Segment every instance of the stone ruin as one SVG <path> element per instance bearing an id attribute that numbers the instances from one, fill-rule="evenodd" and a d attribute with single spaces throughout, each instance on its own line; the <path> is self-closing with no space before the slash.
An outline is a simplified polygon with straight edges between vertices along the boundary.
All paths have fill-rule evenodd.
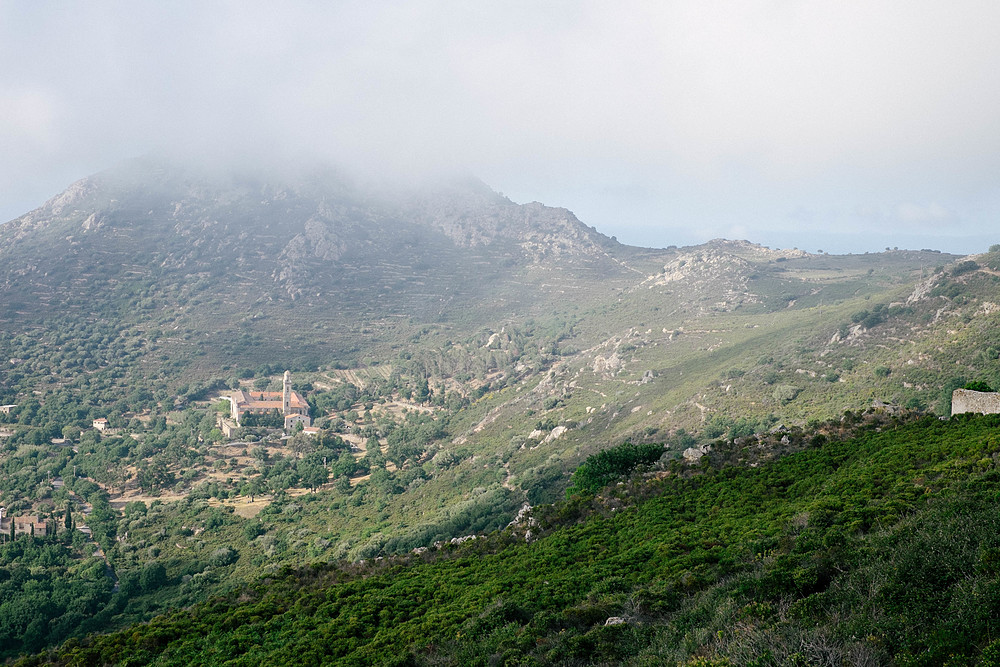
<path id="1" fill-rule="evenodd" d="M 952 415 L 967 413 L 994 414 L 1000 413 L 1000 392 L 983 392 L 964 389 L 955 389 L 952 396 Z"/>

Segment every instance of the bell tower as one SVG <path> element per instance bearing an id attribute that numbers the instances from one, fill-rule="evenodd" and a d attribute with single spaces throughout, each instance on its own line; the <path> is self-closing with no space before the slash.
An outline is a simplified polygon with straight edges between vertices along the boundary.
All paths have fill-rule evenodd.
<path id="1" fill-rule="evenodd" d="M 282 414 L 286 416 L 291 414 L 290 406 L 291 394 L 290 372 L 286 370 L 283 377 L 282 406 Z"/>

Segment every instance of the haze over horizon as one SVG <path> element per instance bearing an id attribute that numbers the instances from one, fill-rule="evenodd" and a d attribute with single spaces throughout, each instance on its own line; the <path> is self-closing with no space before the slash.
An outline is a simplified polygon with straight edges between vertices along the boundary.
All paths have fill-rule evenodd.
<path id="1" fill-rule="evenodd" d="M 723 237 L 812 251 L 862 252 L 897 246 L 971 254 L 1000 241 L 995 222 L 1000 216 L 1000 125 L 995 112 L 1000 102 L 1000 44 L 993 37 L 1000 6 L 989 2 L 848 2 L 833 6 L 770 2 L 681 3 L 507 2 L 486 6 L 424 0 L 400 6 L 354 3 L 273 6 L 267 3 L 8 3 L 0 6 L 0 52 L 12 66 L 0 71 L 0 220 L 10 220 L 40 205 L 74 181 L 135 156 L 164 151 L 240 161 L 318 159 L 371 173 L 472 174 L 517 202 L 535 201 L 572 210 L 583 222 L 626 243 L 648 246 L 686 245 Z"/>

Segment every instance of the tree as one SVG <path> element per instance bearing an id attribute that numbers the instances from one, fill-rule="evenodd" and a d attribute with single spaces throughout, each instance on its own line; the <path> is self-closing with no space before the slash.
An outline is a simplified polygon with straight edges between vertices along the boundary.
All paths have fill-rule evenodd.
<path id="1" fill-rule="evenodd" d="M 314 451 L 316 442 L 313 437 L 305 434 L 300 430 L 289 439 L 289 444 L 292 451 L 301 459 L 304 455 Z"/>
<path id="2" fill-rule="evenodd" d="M 124 462 L 120 461 L 115 461 L 108 466 L 107 471 L 107 480 L 120 488 L 124 494 L 126 485 L 130 477 L 128 469 Z"/>
<path id="3" fill-rule="evenodd" d="M 144 463 L 140 468 L 137 477 L 140 487 L 145 491 L 150 492 L 156 489 L 164 488 L 173 484 L 175 477 L 173 473 L 168 470 L 166 463 L 161 459 L 157 458 L 148 463 Z"/>
<path id="4" fill-rule="evenodd" d="M 311 491 L 315 492 L 315 490 L 325 484 L 328 479 L 329 474 L 327 470 L 324 466 L 316 464 L 310 464 L 305 467 L 301 474 L 302 479 L 309 487 Z"/>
<path id="5" fill-rule="evenodd" d="M 219 548 L 212 552 L 210 559 L 211 564 L 217 567 L 225 566 L 234 563 L 238 558 L 238 552 L 231 548 L 225 546 Z"/>
<path id="6" fill-rule="evenodd" d="M 266 489 L 266 485 L 262 476 L 261 475 L 257 475 L 248 482 L 246 493 L 249 497 L 250 504 L 254 501 L 254 497 L 263 493 Z"/>
<path id="7" fill-rule="evenodd" d="M 431 393 L 429 388 L 427 378 L 423 378 L 418 381 L 416 389 L 413 396 L 415 400 L 422 403 L 428 399 Z"/>
<path id="8" fill-rule="evenodd" d="M 141 572 L 139 581 L 141 589 L 145 592 L 151 592 L 163 586 L 167 581 L 166 571 L 164 566 L 158 562 L 151 562 L 146 565 Z"/>

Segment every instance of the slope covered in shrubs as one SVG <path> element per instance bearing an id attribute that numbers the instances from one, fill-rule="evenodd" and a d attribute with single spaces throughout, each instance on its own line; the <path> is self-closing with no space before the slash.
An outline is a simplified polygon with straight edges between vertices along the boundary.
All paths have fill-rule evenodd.
<path id="1" fill-rule="evenodd" d="M 851 415 L 827 429 L 831 434 L 855 421 L 853 437 L 802 436 L 793 439 L 800 450 L 756 467 L 712 464 L 758 446 L 753 438 L 715 445 L 724 455 L 708 457 L 693 470 L 676 465 L 670 474 L 648 474 L 532 512 L 536 539 L 525 541 L 524 525 L 440 550 L 369 563 L 294 570 L 226 599 L 217 599 L 114 634 L 70 642 L 48 656 L 25 659 L 23 665 L 50 660 L 59 664 L 579 664 L 992 664 L 1000 652 L 994 611 L 1000 606 L 1000 469 L 1000 416 L 953 419 Z"/>

